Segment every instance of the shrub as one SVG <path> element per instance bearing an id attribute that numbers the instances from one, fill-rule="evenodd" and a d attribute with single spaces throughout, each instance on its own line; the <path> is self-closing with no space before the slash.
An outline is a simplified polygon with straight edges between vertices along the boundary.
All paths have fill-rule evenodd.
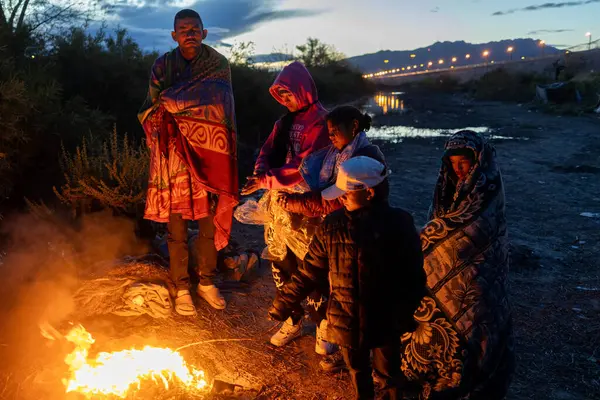
<path id="1" fill-rule="evenodd" d="M 64 172 L 65 182 L 59 189 L 54 188 L 55 194 L 61 201 L 72 209 L 74 213 L 91 210 L 94 206 L 98 208 L 108 208 L 131 215 L 139 214 L 139 208 L 144 204 L 148 179 L 149 153 L 145 144 L 136 145 L 125 136 L 120 140 L 115 128 L 107 141 L 102 144 L 102 151 L 96 154 L 88 152 L 86 139 L 71 155 L 63 146 L 61 157 L 61 166 Z"/>
<path id="2" fill-rule="evenodd" d="M 540 75 L 529 73 L 511 73 L 502 68 L 496 70 L 490 71 L 478 80 L 470 82 L 466 85 L 470 90 L 476 99 L 483 100 L 521 102 L 530 101 L 535 98 L 535 89 L 537 84 L 545 84 L 550 82 L 549 78 Z"/>
<path id="3" fill-rule="evenodd" d="M 124 29 L 109 33 L 103 30 L 91 35 L 81 28 L 71 28 L 61 35 L 45 36 L 43 43 L 22 32 L 23 37 L 0 33 L 0 143 L 0 198 L 12 197 L 10 207 L 23 207 L 23 198 L 49 200 L 55 197 L 53 188 L 70 207 L 82 211 L 91 207 L 108 207 L 128 213 L 139 206 L 147 173 L 142 167 L 145 147 L 138 147 L 145 135 L 137 119 L 137 113 L 147 93 L 150 69 L 158 53 L 145 53 Z M 274 123 L 285 111 L 270 95 L 268 90 L 276 74 L 243 64 L 231 66 L 237 117 L 240 172 L 242 178 L 251 169 L 257 151 L 271 131 Z M 329 104 L 351 100 L 372 90 L 359 73 L 335 62 L 312 68 L 322 99 Z M 34 44 L 37 49 L 33 58 L 28 51 Z M 118 154 L 111 152 L 115 143 L 119 143 Z M 116 124 L 120 133 L 109 129 Z M 56 154 L 62 154 L 61 162 Z"/>

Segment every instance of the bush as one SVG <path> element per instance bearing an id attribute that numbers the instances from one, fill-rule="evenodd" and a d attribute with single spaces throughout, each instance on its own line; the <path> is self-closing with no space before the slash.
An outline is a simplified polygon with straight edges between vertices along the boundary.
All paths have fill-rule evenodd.
<path id="1" fill-rule="evenodd" d="M 375 88 L 371 81 L 364 80 L 361 73 L 341 63 L 335 63 L 330 65 L 322 67 L 315 67 L 309 68 L 318 89 L 320 99 L 324 104 L 332 105 L 351 101 L 364 96 L 375 93 Z"/>
<path id="2" fill-rule="evenodd" d="M 145 144 L 136 145 L 125 136 L 120 141 L 115 128 L 108 140 L 102 143 L 101 152 L 88 152 L 87 141 L 83 140 L 82 145 L 77 147 L 73 155 L 63 148 L 61 156 L 61 166 L 64 173 L 65 182 L 58 190 L 55 186 L 54 191 L 58 198 L 74 212 L 89 211 L 95 206 L 101 209 L 109 208 L 114 211 L 132 215 L 138 214 L 144 203 L 148 178 L 149 160 L 149 151 Z"/>
<path id="3" fill-rule="evenodd" d="M 88 34 L 80 28 L 73 28 L 67 34 L 54 38 L 52 51 L 49 61 L 52 65 L 53 72 L 63 89 L 63 100 L 80 98 L 82 102 L 110 117 L 110 121 L 104 127 L 109 130 L 111 125 L 116 124 L 120 132 L 128 133 L 136 140 L 143 138 L 143 132 L 137 118 L 137 114 L 148 90 L 148 81 L 151 67 L 159 53 L 144 53 L 133 39 L 129 37 L 124 29 L 118 29 L 111 35 L 102 30 L 93 35 Z"/>
<path id="4" fill-rule="evenodd" d="M 0 50 L 0 130 L 2 134 L 0 138 L 0 191 L 3 199 L 13 196 L 21 199 L 25 196 L 36 198 L 50 194 L 51 187 L 48 183 L 56 180 L 60 175 L 56 156 L 60 149 L 60 142 L 75 143 L 75 138 L 81 136 L 82 132 L 100 131 L 107 121 L 106 116 L 89 108 L 80 98 L 73 98 L 63 102 L 63 93 L 61 84 L 53 77 L 45 57 L 33 59 L 5 57 Z"/>
<path id="5" fill-rule="evenodd" d="M 511 73 L 502 68 L 496 70 L 490 71 L 478 80 L 467 83 L 466 86 L 475 98 L 479 100 L 504 101 L 517 102 L 524 102 L 533 100 L 536 95 L 535 89 L 536 85 L 550 83 L 549 79 L 540 75 L 529 73 Z"/>
<path id="6" fill-rule="evenodd" d="M 88 209 L 93 206 L 108 207 L 128 213 L 137 208 L 146 183 L 145 171 L 141 171 L 144 155 L 140 146 L 144 135 L 136 116 L 147 92 L 150 69 L 158 54 L 143 52 L 124 30 L 117 30 L 111 34 L 102 30 L 91 36 L 80 28 L 72 28 L 62 35 L 45 38 L 44 42 L 35 41 L 31 36 L 0 35 L 0 160 L 0 195 L 5 198 L 10 196 L 11 202 L 2 206 L 23 207 L 23 198 L 48 200 L 54 197 L 53 187 L 58 187 L 59 197 L 73 208 Z M 231 65 L 237 116 L 240 172 L 242 178 L 251 169 L 257 151 L 271 131 L 274 123 L 285 111 L 270 95 L 268 90 L 276 74 L 243 65 Z M 311 68 L 323 101 L 331 104 L 356 99 L 372 90 L 359 73 L 337 63 Z M 28 52 L 33 42 L 39 50 L 31 57 Z M 119 153 L 106 152 L 106 145 L 110 151 L 119 142 Z M 63 156 L 62 170 L 58 156 L 61 152 Z M 118 132 L 110 130 L 115 124 Z M 110 170 L 116 163 L 117 169 Z"/>
<path id="7" fill-rule="evenodd" d="M 456 92 L 462 90 L 458 80 L 457 80 L 449 74 L 442 74 L 436 77 L 426 77 L 420 80 L 404 84 L 399 87 L 399 89 L 411 93 L 427 92 L 448 93 Z"/>

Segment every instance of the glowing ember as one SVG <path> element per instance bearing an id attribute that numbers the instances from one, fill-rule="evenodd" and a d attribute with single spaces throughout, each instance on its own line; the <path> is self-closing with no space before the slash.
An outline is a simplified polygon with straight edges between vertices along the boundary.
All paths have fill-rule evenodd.
<path id="1" fill-rule="evenodd" d="M 125 399 L 130 388 L 135 387 L 139 390 L 143 380 L 150 380 L 163 385 L 165 389 L 169 389 L 169 384 L 177 382 L 189 390 L 208 390 L 208 385 L 204 376 L 204 372 L 188 366 L 182 356 L 176 351 L 166 348 L 161 348 L 146 346 L 142 350 L 132 349 L 109 353 L 105 352 L 99 353 L 94 360 L 88 360 L 89 349 L 94 342 L 93 336 L 80 325 L 71 330 L 64 338 L 76 346 L 75 350 L 65 358 L 65 363 L 69 366 L 71 377 L 63 381 L 67 392 L 78 392 L 90 397 L 97 395 L 115 395 Z"/>

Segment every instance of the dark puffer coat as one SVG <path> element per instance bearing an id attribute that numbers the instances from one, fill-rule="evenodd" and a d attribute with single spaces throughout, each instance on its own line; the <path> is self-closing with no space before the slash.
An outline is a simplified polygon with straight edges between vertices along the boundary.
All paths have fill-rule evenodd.
<path id="1" fill-rule="evenodd" d="M 313 238 L 303 264 L 277 295 L 273 306 L 280 316 L 285 316 L 313 290 L 316 282 L 322 282 L 329 278 L 331 291 L 327 311 L 328 327 L 327 340 L 343 347 L 360 348 L 364 346 L 371 348 L 381 347 L 393 341 L 399 341 L 399 336 L 416 328 L 413 314 L 425 293 L 426 276 L 423 267 L 423 258 L 420 241 L 411 216 L 403 210 L 390 207 L 386 201 L 374 201 L 371 205 L 353 212 L 338 210 L 326 218 Z"/>

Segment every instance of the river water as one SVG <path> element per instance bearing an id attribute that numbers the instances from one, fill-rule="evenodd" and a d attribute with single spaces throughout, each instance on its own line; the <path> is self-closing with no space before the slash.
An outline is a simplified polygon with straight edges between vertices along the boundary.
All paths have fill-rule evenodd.
<path id="1" fill-rule="evenodd" d="M 483 134 L 487 139 L 498 140 L 506 140 L 527 139 L 497 135 L 491 128 L 484 126 L 466 126 L 461 128 L 445 129 L 433 129 L 423 128 L 401 125 L 384 125 L 382 126 L 374 126 L 369 130 L 367 134 L 371 139 L 394 143 L 400 143 L 406 139 L 423 138 L 439 138 L 448 137 L 461 130 L 471 130 Z M 405 92 L 383 92 L 377 94 L 366 103 L 363 107 L 363 111 L 367 112 L 376 120 L 377 116 L 386 115 L 399 115 L 410 112 L 409 105 L 405 103 L 404 96 Z"/>

